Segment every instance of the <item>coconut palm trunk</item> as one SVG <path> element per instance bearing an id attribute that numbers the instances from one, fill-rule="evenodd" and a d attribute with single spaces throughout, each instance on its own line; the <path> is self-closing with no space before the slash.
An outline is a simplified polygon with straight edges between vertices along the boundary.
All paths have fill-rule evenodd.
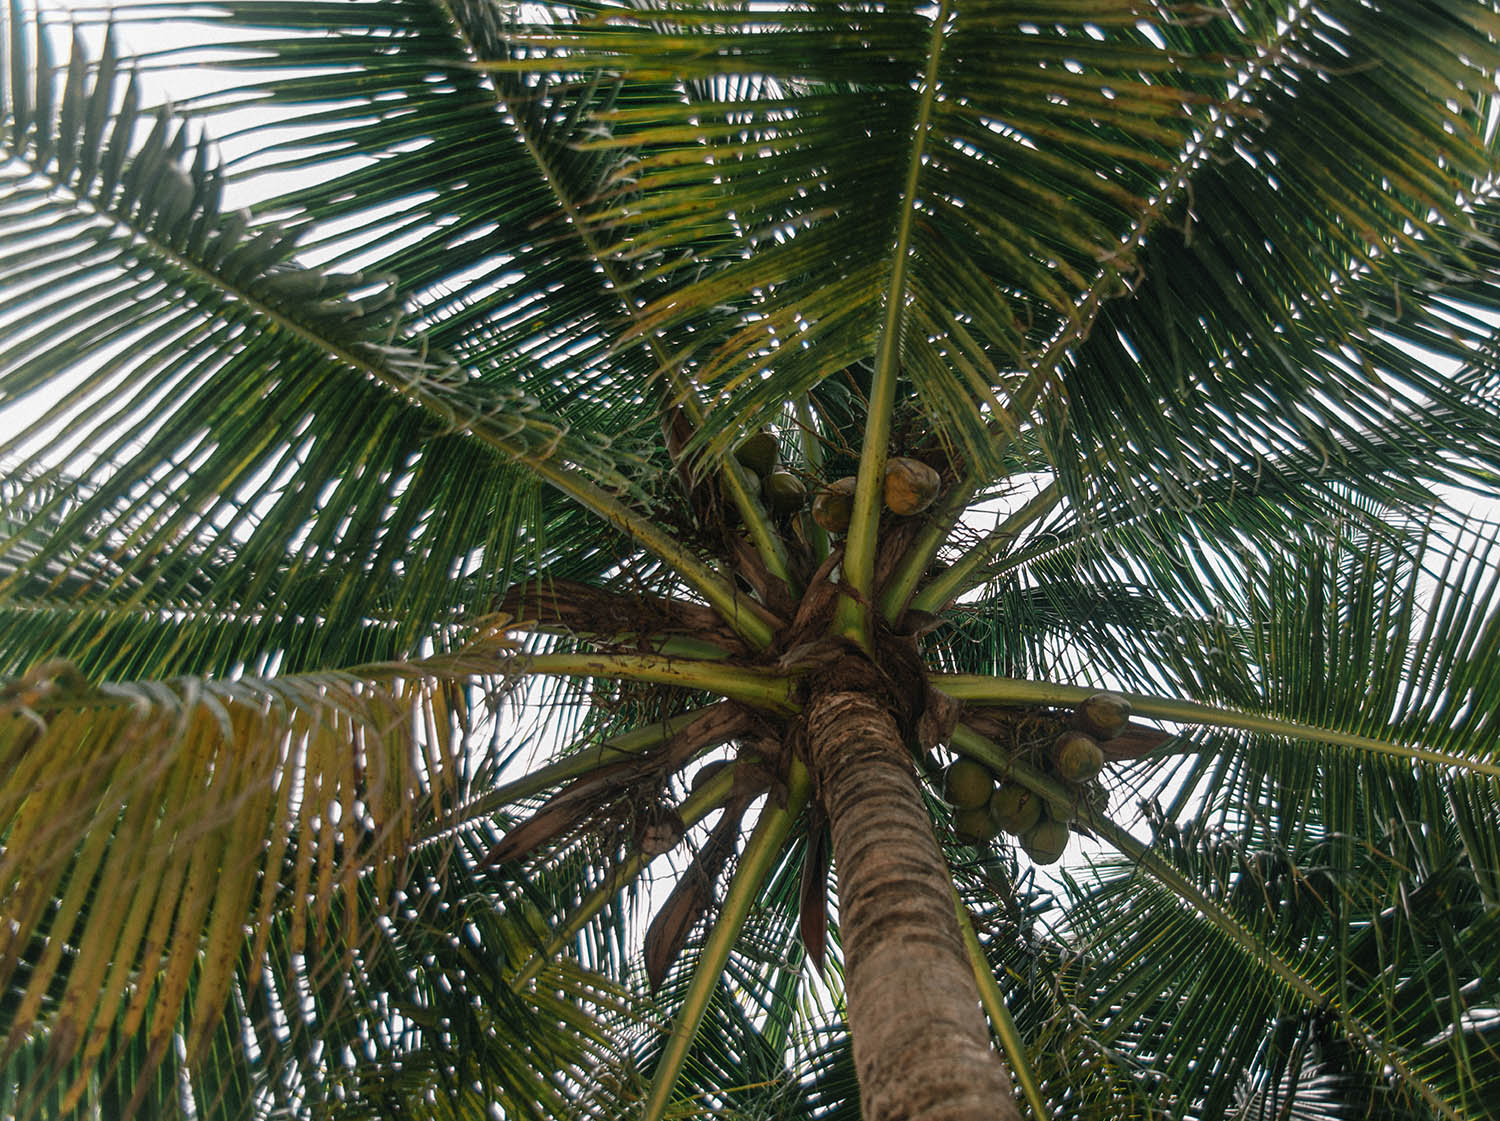
<path id="1" fill-rule="evenodd" d="M 978 990 L 954 916 L 951 882 L 893 715 L 875 692 L 836 687 L 816 696 L 806 716 L 814 777 L 830 822 L 838 885 L 839 919 L 848 992 L 847 1011 L 865 1121 L 992 1121 L 1019 1117 L 1007 1075 L 990 1046 Z"/>

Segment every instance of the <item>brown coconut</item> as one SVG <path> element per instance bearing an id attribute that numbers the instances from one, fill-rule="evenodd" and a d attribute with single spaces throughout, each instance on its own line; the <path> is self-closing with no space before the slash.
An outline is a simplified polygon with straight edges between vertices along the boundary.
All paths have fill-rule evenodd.
<path id="1" fill-rule="evenodd" d="M 1076 710 L 1077 722 L 1081 729 L 1098 741 L 1106 741 L 1119 735 L 1127 727 L 1131 714 L 1131 705 L 1125 697 L 1111 692 L 1100 692 L 1089 697 L 1078 705 Z"/>
<path id="2" fill-rule="evenodd" d="M 928 508 L 938 497 L 940 490 L 940 477 L 937 471 L 918 460 L 902 457 L 893 457 L 887 461 L 884 480 L 884 500 L 888 509 L 899 515 L 914 515 Z"/>

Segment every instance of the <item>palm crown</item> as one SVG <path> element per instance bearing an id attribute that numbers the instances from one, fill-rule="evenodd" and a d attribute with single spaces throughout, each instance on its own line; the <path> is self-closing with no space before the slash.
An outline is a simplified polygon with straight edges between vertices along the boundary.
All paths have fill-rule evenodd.
<path id="1" fill-rule="evenodd" d="M 0 406 L 10 415 L 0 545 L 0 978 L 7 1110 L 33 1115 L 706 1116 L 741 1117 L 1488 1117 L 1500 1092 L 1500 763 L 1490 535 L 1442 503 L 1443 486 L 1490 487 L 1500 466 L 1494 362 L 1496 8 L 1473 0 L 858 4 L 235 1 L 180 9 L 230 42 L 221 92 L 158 111 L 110 29 L 95 49 L 13 0 L 3 30 Z M 226 167 L 207 137 L 216 124 L 250 154 Z M 1032 871 L 1070 847 L 1060 881 Z"/>

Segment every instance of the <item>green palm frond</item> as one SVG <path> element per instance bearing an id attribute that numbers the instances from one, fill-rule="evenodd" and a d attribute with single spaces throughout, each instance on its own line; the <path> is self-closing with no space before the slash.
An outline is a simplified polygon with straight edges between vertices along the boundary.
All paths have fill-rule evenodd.
<path id="1" fill-rule="evenodd" d="M 1406 839 L 1387 835 L 1368 854 L 1332 837 L 1301 853 L 1254 849 L 1256 834 L 1222 835 L 1192 827 L 1167 826 L 1155 859 L 1169 861 L 1192 886 L 1174 893 L 1153 881 L 1151 864 L 1105 872 L 1073 912 L 1086 953 L 1082 959 L 1081 990 L 1091 992 L 1095 1014 L 1129 1027 L 1131 1046 L 1155 1053 L 1172 1093 L 1206 1093 L 1206 1110 L 1227 1109 L 1230 1097 L 1256 1063 L 1287 1062 L 1298 1048 L 1339 1071 L 1346 1084 L 1339 1095 L 1347 1109 L 1376 1109 L 1394 1116 L 1483 1116 L 1485 1096 L 1476 1089 L 1493 1077 L 1495 1055 L 1484 1026 L 1494 1002 L 1493 913 L 1474 895 L 1471 876 L 1450 864 L 1424 873 L 1404 863 Z M 1247 937 L 1303 989 L 1294 996 L 1271 968 L 1210 927 Z M 1198 983 L 1188 985 L 1176 959 L 1183 954 L 1199 955 Z M 1130 981 L 1110 977 L 1111 961 L 1131 961 Z M 1213 922 L 1192 909 L 1195 900 L 1211 900 Z M 1279 1030 L 1271 1041 L 1250 1025 L 1275 1022 Z M 1120 1033 L 1105 1027 L 1100 1035 L 1115 1043 Z M 1257 1055 L 1269 1041 L 1278 1050 Z"/>
<path id="2" fill-rule="evenodd" d="M 300 267 L 293 255 L 298 232 L 275 224 L 247 227 L 244 214 L 223 214 L 222 176 L 207 147 L 164 110 L 146 118 L 112 53 L 95 68 L 76 51 L 65 78 L 42 66 L 31 89 L 18 65 L 50 40 L 43 27 L 33 37 L 18 6 L 7 24 L 12 45 L 8 212 L 4 227 L 4 288 L 29 325 L 7 340 L 0 397 L 11 408 L 46 398 L 40 424 L 52 430 L 45 443 L 7 441 L 0 450 L 26 485 L 12 499 L 30 502 L 41 487 L 55 496 L 39 515 L 69 507 L 48 542 L 30 541 L 18 576 L 58 562 L 59 541 L 82 541 L 98 551 L 128 547 L 133 561 L 110 584 L 134 580 L 127 602 L 139 607 L 153 587 L 172 598 L 185 591 L 157 561 L 185 548 L 225 557 L 203 598 L 221 610 L 264 594 L 279 573 L 275 595 L 294 610 L 333 603 L 344 609 L 334 628 L 378 607 L 361 568 L 393 577 L 412 618 L 433 619 L 447 584 L 433 579 L 444 565 L 408 563 L 411 552 L 457 564 L 478 553 L 492 588 L 504 588 L 522 526 L 536 539 L 568 528 L 577 515 L 538 500 L 535 479 L 506 468 L 507 461 L 547 459 L 597 513 L 627 525 L 632 515 L 609 491 L 635 492 L 642 463 L 615 451 L 597 424 L 584 436 L 567 420 L 548 417 L 525 386 L 472 375 L 401 328 L 389 277 Z M 81 448 L 100 458 L 66 495 L 43 463 Z M 103 158 L 76 165 L 68 154 L 81 140 L 82 121 L 110 131 Z M 61 389 L 41 375 L 48 364 L 93 355 Z M 281 420 L 294 412 L 318 420 L 295 434 Z M 340 587 L 322 586 L 332 561 L 344 562 Z M 295 584 L 309 567 L 316 573 L 300 604 Z M 129 536 L 110 540 L 98 527 L 130 524 Z M 272 495 L 250 505 L 244 497 L 270 480 Z"/>

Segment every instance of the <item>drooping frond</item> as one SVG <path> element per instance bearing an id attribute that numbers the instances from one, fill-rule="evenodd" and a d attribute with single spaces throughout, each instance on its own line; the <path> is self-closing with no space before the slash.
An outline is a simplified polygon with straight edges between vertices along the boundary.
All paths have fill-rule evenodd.
<path id="1" fill-rule="evenodd" d="M 143 1076 L 179 1046 L 190 1063 L 202 1059 L 242 966 L 249 988 L 267 962 L 273 932 L 300 956 L 340 898 L 344 938 L 354 952 L 357 892 L 387 906 L 403 876 L 416 825 L 454 801 L 477 758 L 466 757 L 472 712 L 459 687 L 410 667 L 411 676 L 362 677 L 334 673 L 220 683 L 189 679 L 166 683 L 92 685 L 68 663 L 53 662 L 5 685 L 0 720 L 0 829 L 6 838 L 0 869 L 7 921 L 0 947 L 0 988 L 15 994 L 4 1047 L 12 1055 L 39 1029 L 47 1040 L 51 1062 L 75 1058 L 76 1082 L 63 1090 L 73 1102 L 126 1042 L 143 1040 Z"/>
<path id="2" fill-rule="evenodd" d="M 1170 864 L 1182 879 L 1179 889 L 1158 879 L 1152 864 L 1101 866 L 1098 884 L 1085 888 L 1071 916 L 1081 951 L 1072 997 L 1098 1018 L 1101 1042 L 1151 1056 L 1168 1100 L 1196 1101 L 1207 1116 L 1227 1109 L 1261 1068 L 1280 1078 L 1285 1072 L 1316 1069 L 1336 1080 L 1331 1094 L 1341 1111 L 1396 1117 L 1486 1117 L 1499 1068 L 1494 1047 L 1496 910 L 1475 891 L 1472 874 L 1441 855 L 1443 829 L 1423 838 L 1401 827 L 1357 845 L 1337 835 L 1283 850 L 1253 824 L 1242 833 L 1220 834 L 1199 825 L 1161 827 L 1155 860 Z M 1263 949 L 1246 953 L 1243 941 Z"/>

